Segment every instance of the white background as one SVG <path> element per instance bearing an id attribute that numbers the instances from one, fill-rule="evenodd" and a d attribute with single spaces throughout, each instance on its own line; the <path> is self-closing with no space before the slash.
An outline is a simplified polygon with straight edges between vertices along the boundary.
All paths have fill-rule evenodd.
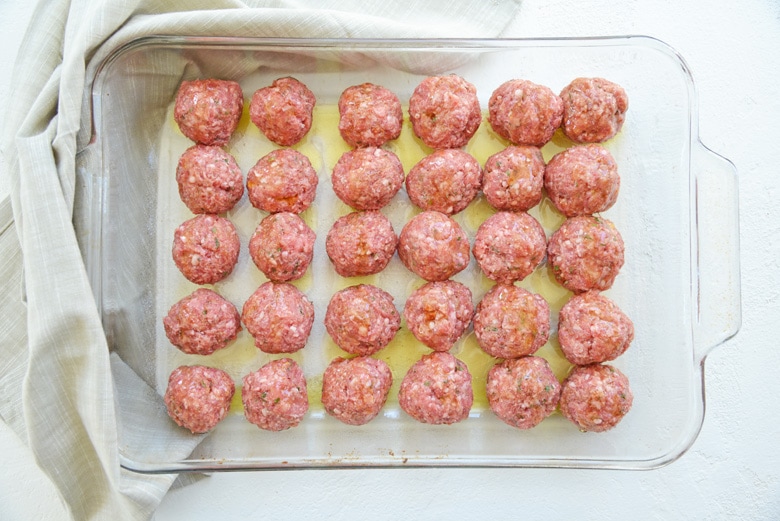
<path id="1" fill-rule="evenodd" d="M 575 2 L 563 0 L 524 0 L 519 17 L 504 36 L 586 36 L 648 34 L 676 47 L 689 65 L 698 88 L 700 137 L 706 145 L 733 161 L 739 171 L 741 234 L 743 326 L 737 337 L 714 351 L 707 359 L 705 372 L 707 409 L 703 429 L 693 447 L 679 460 L 662 469 L 641 472 L 522 469 L 343 470 L 217 474 L 169 493 L 154 517 L 158 521 L 179 519 L 340 518 L 475 518 L 479 517 L 536 519 L 548 516 L 590 519 L 780 519 L 780 420 L 778 414 L 780 339 L 780 213 L 775 202 L 780 192 L 780 123 L 780 3 L 776 0 L 713 1 L 675 0 L 594 0 Z M 6 101 L 14 56 L 32 10 L 30 0 L 0 0 L 0 100 Z M 4 174 L 0 178 L 0 197 L 9 191 Z"/>

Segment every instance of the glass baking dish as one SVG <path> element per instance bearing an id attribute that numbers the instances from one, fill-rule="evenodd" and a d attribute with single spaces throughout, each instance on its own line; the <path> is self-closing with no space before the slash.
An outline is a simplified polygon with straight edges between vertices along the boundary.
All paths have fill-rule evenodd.
<path id="1" fill-rule="evenodd" d="M 77 229 L 114 364 L 121 464 L 130 470 L 150 472 L 349 467 L 487 466 L 651 469 L 673 462 L 691 446 L 702 426 L 705 406 L 703 363 L 711 349 L 733 336 L 740 326 L 737 190 L 736 172 L 731 163 L 705 148 L 698 138 L 695 86 L 686 62 L 669 46 L 650 37 L 466 40 L 337 40 L 159 37 L 140 38 L 113 51 L 96 72 L 92 85 L 93 138 L 85 151 L 91 166 L 79 169 Z M 336 101 L 345 87 L 365 82 L 378 83 L 397 93 L 405 109 L 411 92 L 425 76 L 455 72 L 475 84 L 484 113 L 492 91 L 507 79 L 524 78 L 559 91 L 577 76 L 602 76 L 625 87 L 631 103 L 622 132 L 605 144 L 620 165 L 621 189 L 617 204 L 603 215 L 615 222 L 626 243 L 626 263 L 608 295 L 634 320 L 637 336 L 628 351 L 612 363 L 629 377 L 635 398 L 632 410 L 616 428 L 604 433 L 582 433 L 557 412 L 533 429 L 521 432 L 500 422 L 488 408 L 484 388 L 487 371 L 495 361 L 478 349 L 472 329 L 451 351 L 468 365 L 474 377 L 475 402 L 468 419 L 449 427 L 419 424 L 398 408 L 397 391 L 404 373 L 427 350 L 403 327 L 391 344 L 375 356 L 389 362 L 395 379 L 388 402 L 375 420 L 361 427 L 348 426 L 326 415 L 319 400 L 322 372 L 332 358 L 345 355 L 326 334 L 322 321 L 331 294 L 358 281 L 374 283 L 392 294 L 399 312 L 411 291 L 423 282 L 404 269 L 396 255 L 386 270 L 375 276 L 349 280 L 335 275 L 325 253 L 324 238 L 334 220 L 350 210 L 333 195 L 329 172 L 347 146 L 338 135 Z M 245 96 L 245 114 L 227 148 L 245 172 L 273 147 L 248 120 L 248 101 L 255 90 L 289 74 L 308 84 L 318 99 L 313 129 L 296 148 L 308 156 L 320 175 L 315 204 L 302 215 L 316 233 L 315 258 L 306 276 L 295 283 L 315 305 L 315 325 L 306 348 L 290 356 L 300 363 L 308 379 L 310 409 L 300 426 L 284 432 L 264 432 L 243 419 L 240 396 L 241 377 L 276 356 L 259 352 L 245 329 L 230 347 L 207 357 L 182 354 L 166 340 L 161 319 L 174 302 L 197 288 L 182 277 L 171 260 L 173 229 L 191 215 L 178 197 L 174 173 L 178 157 L 191 143 L 179 133 L 171 114 L 180 81 L 214 77 L 239 81 Z M 234 378 L 238 389 L 227 418 L 208 435 L 193 436 L 168 419 L 162 399 L 169 373 L 179 365 L 196 363 L 220 367 Z M 251 206 L 245 196 L 227 216 L 236 224 L 243 246 L 234 273 L 213 287 L 238 307 L 266 279 L 252 264 L 245 245 L 263 214 Z M 570 294 L 554 283 L 545 265 L 519 284 L 544 296 L 551 306 L 553 331 L 550 340 L 537 354 L 546 357 L 561 380 L 570 368 L 560 351 L 555 333 L 558 311 Z M 401 137 L 387 146 L 400 156 L 406 172 L 429 151 L 413 137 L 407 115 Z M 505 146 L 484 121 L 466 149 L 481 162 Z M 478 225 L 491 212 L 482 195 L 457 217 L 472 241 Z M 414 212 L 403 189 L 384 211 L 398 232 Z M 467 270 L 455 277 L 472 289 L 475 304 L 491 285 L 472 260 Z M 546 199 L 529 213 L 540 219 L 548 237 L 563 221 Z M 571 143 L 559 132 L 542 150 L 546 160 Z"/>

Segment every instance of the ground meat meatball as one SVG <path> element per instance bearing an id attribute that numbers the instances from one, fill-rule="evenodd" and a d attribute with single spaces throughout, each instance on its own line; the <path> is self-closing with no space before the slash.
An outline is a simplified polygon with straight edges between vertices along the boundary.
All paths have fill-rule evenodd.
<path id="1" fill-rule="evenodd" d="M 436 151 L 420 160 L 409 172 L 406 178 L 406 190 L 412 203 L 424 210 L 433 210 L 452 215 L 465 209 L 471 201 L 475 198 L 481 187 L 482 181 L 482 169 L 477 160 L 469 154 L 459 149 L 448 149 Z"/>
<path id="2" fill-rule="evenodd" d="M 466 145 L 480 125 L 482 117 L 475 86 L 456 75 L 452 74 L 444 76 L 434 76 L 426 78 L 416 87 L 409 100 L 409 114 L 414 133 L 428 146 L 435 149 L 452 148 L 459 148 Z"/>
<path id="3" fill-rule="evenodd" d="M 558 338 L 565 357 L 573 364 L 583 365 L 613 360 L 624 353 L 629 346 L 634 336 L 633 323 L 614 302 L 596 291 L 590 291 L 572 297 L 561 309 L 559 317 Z"/>
<path id="4" fill-rule="evenodd" d="M 218 146 L 196 145 L 187 149 L 178 161 L 176 176 L 180 197 L 187 207 L 195 214 L 217 214 L 227 212 L 237 203 L 243 194 L 244 190 L 242 173 L 234 158 Z"/>
<path id="5" fill-rule="evenodd" d="M 428 282 L 413 292 L 406 301 L 403 313 L 408 328 L 418 340 L 435 351 L 448 351 L 464 333 L 471 322 L 474 312 L 474 307 L 472 303 L 472 292 L 464 285 L 456 281 L 449 280 L 445 281 Z"/>
<path id="6" fill-rule="evenodd" d="M 296 362 L 289 358 L 283 358 L 269 362 L 256 371 L 249 373 L 243 378 L 242 399 L 245 417 L 250 422 L 265 430 L 274 431 L 280 431 L 295 427 L 301 422 L 308 409 L 308 404 L 307 384 L 303 372 Z"/>
<path id="7" fill-rule="evenodd" d="M 545 167 L 544 159 L 539 148 L 531 146 L 511 146 L 489 157 L 485 164 L 482 189 L 489 204 L 500 211 L 525 212 L 541 202 Z"/>
<path id="8" fill-rule="evenodd" d="M 550 328 L 550 308 L 542 296 L 532 293 L 518 286 L 500 284 L 492 287 L 477 305 L 473 323 L 478 344 L 489 355 L 499 358 L 516 358 L 533 354 L 548 341 Z"/>
<path id="9" fill-rule="evenodd" d="M 363 84 L 350 87 L 343 91 L 338 102 L 339 116 L 339 131 L 343 139 L 352 147 L 380 147 L 388 141 L 398 138 L 402 129 L 403 115 L 400 101 L 394 93 L 384 87 L 370 83 Z"/>
<path id="10" fill-rule="evenodd" d="M 348 287 L 335 293 L 328 304 L 324 321 L 327 332 L 340 348 L 352 354 L 368 356 L 375 353 L 385 347 L 394 337 L 400 327 L 400 316 L 394 305 L 392 295 L 379 288 L 366 283 Z"/>
<path id="11" fill-rule="evenodd" d="M 488 107 L 489 113 L 488 120 L 495 132 L 512 143 L 518 145 L 530 145 L 540 147 L 550 141 L 555 131 L 561 124 L 563 113 L 563 103 L 560 97 L 547 87 L 523 79 L 513 79 L 502 84 L 492 93 Z"/>
<path id="12" fill-rule="evenodd" d="M 390 220 L 379 211 L 368 211 L 364 212 L 353 212 L 341 217 L 336 221 L 326 237 L 326 252 L 338 274 L 345 277 L 361 276 L 379 273 L 387 266 L 396 250 L 398 238 L 394 231 Z"/>
<path id="13" fill-rule="evenodd" d="M 164 395 L 164 400 L 169 416 L 180 426 L 188 429 L 195 434 L 204 433 L 212 429 L 227 415 L 235 389 L 234 383 L 227 373 L 217 368 L 196 365 L 178 367 L 170 374 L 167 388 Z"/>
<path id="14" fill-rule="evenodd" d="M 223 146 L 227 143 L 238 125 L 243 109 L 243 94 L 240 85 L 233 81 L 210 79 L 205 80 L 183 81 L 177 93 L 174 110 L 174 118 L 182 133 L 191 140 L 201 144 Z"/>
<path id="15" fill-rule="evenodd" d="M 302 292 L 289 283 L 265 282 L 244 303 L 242 311 L 242 320 L 248 331 L 253 337 L 256 347 L 267 353 L 292 353 L 304 347 L 310 334 L 314 319 L 314 309 L 312 304 Z"/>
<path id="16" fill-rule="evenodd" d="M 398 157 L 392 152 L 381 148 L 371 147 L 357 149 L 347 152 L 340 157 L 333 169 L 331 179 L 334 192 L 344 203 L 357 210 L 378 210 L 386 206 L 402 187 L 405 177 L 402 164 Z"/>
<path id="17" fill-rule="evenodd" d="M 579 143 L 596 143 L 605 141 L 616 135 L 622 127 L 628 107 L 628 98 L 626 92 L 621 86 L 602 78 L 577 78 L 562 90 L 561 95 L 564 107 L 562 126 L 563 132 L 573 141 Z"/>
<path id="18" fill-rule="evenodd" d="M 521 429 L 529 429 L 536 426 L 556 409 L 560 396 L 561 386 L 545 359 L 537 356 L 525 356 L 520 358 L 505 360 L 493 366 L 488 373 L 486 388 L 488 401 L 491 409 L 501 420 L 511 426 Z"/>
<path id="19" fill-rule="evenodd" d="M 270 86 L 264 87 L 255 91 L 250 102 L 250 119 L 269 140 L 281 146 L 290 146 L 299 142 L 308 132 L 311 128 L 315 103 L 315 96 L 304 84 L 292 77 L 277 78 Z"/>
<path id="20" fill-rule="evenodd" d="M 630 410 L 633 400 L 633 395 L 629 387 L 629 382 L 627 377 L 617 369 L 608 365 L 594 364 L 574 367 L 568 376 L 563 382 L 559 404 L 562 414 L 568 419 L 578 426 L 581 431 L 602 432 L 615 427 Z"/>
<path id="21" fill-rule="evenodd" d="M 477 230 L 473 251 L 479 266 L 487 277 L 500 283 L 508 284 L 522 280 L 533 272 L 544 258 L 546 249 L 546 236 L 541 224 L 532 216 L 524 212 L 498 212 L 483 222 Z"/>
<path id="22" fill-rule="evenodd" d="M 296 214 L 288 212 L 281 212 L 266 216 L 257 227 L 249 242 L 249 253 L 254 263 L 265 275 L 270 280 L 276 282 L 285 282 L 298 279 L 303 276 L 312 260 L 314 244 L 316 236 L 309 226 Z"/>
<path id="23" fill-rule="evenodd" d="M 322 402 L 326 412 L 344 423 L 351 425 L 364 425 L 376 417 L 385 403 L 393 380 L 391 370 L 386 362 L 366 356 L 361 356 L 351 359 L 337 358 L 332 361 L 326 369 L 323 375 L 322 386 Z"/>
<path id="24" fill-rule="evenodd" d="M 605 211 L 613 206 L 618 196 L 620 181 L 616 162 L 608 150 L 597 144 L 590 144 L 571 147 L 555 155 L 547 165 L 544 176 L 544 183 L 549 197 L 558 210 L 567 217 L 592 214 Z"/>
<path id="25" fill-rule="evenodd" d="M 605 290 L 611 287 L 624 261 L 624 244 L 620 234 L 612 222 L 606 219 L 593 216 L 578 216 L 567 219 L 552 236 L 548 244 L 548 260 L 556 280 L 563 286 L 573 292 L 578 293 L 592 289 Z"/>
<path id="26" fill-rule="evenodd" d="M 451 354 L 444 352 L 434 352 L 424 356 L 409 369 L 401 384 L 398 397 L 400 407 L 417 421 L 430 424 L 452 424 L 466 419 L 473 403 L 472 377 L 466 365 Z"/>
<path id="27" fill-rule="evenodd" d="M 189 354 L 207 355 L 225 347 L 234 340 L 241 329 L 239 313 L 234 305 L 214 291 L 204 288 L 200 288 L 173 305 L 163 320 L 164 330 L 169 341 L 183 352 Z"/>
<path id="28" fill-rule="evenodd" d="M 281 212 L 300 213 L 309 207 L 315 198 L 318 181 L 317 173 L 306 156 L 293 149 L 277 149 L 262 157 L 249 171 L 247 175 L 247 186 L 249 199 L 252 205 L 259 209 L 272 213 Z"/>
<path id="29" fill-rule="evenodd" d="M 470 247 L 467 236 L 459 224 L 443 213 L 432 211 L 426 211 L 417 215 L 406 224 L 399 235 L 398 253 L 401 261 L 412 272 L 429 281 L 439 281 L 446 280 L 463 270 L 468 266 L 470 259 Z"/>
<path id="30" fill-rule="evenodd" d="M 240 241 L 235 227 L 232 222 L 225 218 L 214 215 L 202 214 L 184 222 L 175 230 L 172 253 L 174 262 L 183 275 L 192 282 L 198 284 L 213 284 L 227 277 L 232 271 L 237 262 L 240 248 Z"/>

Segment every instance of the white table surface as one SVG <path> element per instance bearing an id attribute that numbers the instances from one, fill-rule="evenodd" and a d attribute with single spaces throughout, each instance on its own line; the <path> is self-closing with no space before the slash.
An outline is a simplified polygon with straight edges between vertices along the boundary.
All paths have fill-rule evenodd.
<path id="1" fill-rule="evenodd" d="M 676 48 L 688 63 L 698 87 L 700 136 L 704 144 L 733 161 L 739 170 L 740 185 L 743 324 L 738 336 L 712 352 L 706 362 L 706 414 L 702 431 L 692 448 L 672 465 L 653 471 L 594 471 L 526 469 L 427 469 L 220 473 L 169 493 L 156 513 L 154 520 L 192 519 L 329 518 L 357 519 L 371 516 L 381 518 L 541 518 L 545 516 L 584 519 L 780 519 L 780 420 L 778 414 L 780 351 L 776 342 L 780 335 L 780 214 L 774 201 L 780 196 L 780 123 L 780 3 L 776 0 L 713 1 L 675 0 L 593 0 L 578 2 L 559 0 L 524 0 L 521 15 L 505 36 L 567 36 L 645 34 L 659 38 Z M 28 0 L 0 0 L 0 99 L 6 99 L 13 60 L 32 8 Z M 8 181 L 0 175 L 0 197 L 8 192 Z"/>

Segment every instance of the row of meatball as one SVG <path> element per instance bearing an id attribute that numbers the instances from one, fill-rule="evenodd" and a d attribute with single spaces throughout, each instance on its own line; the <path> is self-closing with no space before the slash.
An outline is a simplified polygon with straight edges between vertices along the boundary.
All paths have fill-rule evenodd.
<path id="1" fill-rule="evenodd" d="M 629 100 L 623 88 L 603 78 L 576 78 L 557 95 L 547 87 L 527 80 L 515 79 L 507 81 L 493 91 L 488 104 L 488 121 L 495 132 L 512 144 L 542 146 L 551 139 L 556 129 L 561 128 L 566 136 L 576 143 L 602 142 L 614 136 L 622 127 Z M 416 87 L 410 97 L 408 113 L 415 135 L 432 149 L 460 148 L 466 145 L 481 124 L 482 114 L 475 86 L 457 74 L 426 77 Z M 174 117 L 183 134 L 197 143 L 222 146 L 226 144 L 237 127 L 243 108 L 243 93 L 238 83 L 226 80 L 209 79 L 182 82 L 176 97 Z M 369 82 L 345 88 L 338 101 L 340 135 L 353 148 L 370 146 L 379 147 L 400 135 L 403 119 L 401 104 L 397 96 L 384 87 Z M 281 146 L 290 146 L 300 141 L 311 128 L 316 99 L 311 90 L 295 78 L 284 77 L 254 92 L 250 101 L 250 119 L 269 140 Z"/>
<path id="2" fill-rule="evenodd" d="M 582 431 L 603 432 L 615 427 L 632 407 L 633 397 L 626 376 L 611 365 L 595 364 L 575 367 L 560 384 L 544 358 L 533 356 L 498 361 L 487 374 L 486 391 L 490 409 L 506 424 L 519 429 L 532 429 L 559 408 L 562 414 Z M 472 377 L 464 363 L 449 353 L 435 352 L 424 356 L 411 367 L 402 380 L 398 395 L 399 406 L 411 417 L 422 423 L 444 425 L 457 423 L 467 418 L 473 404 Z M 392 372 L 386 362 L 367 356 L 346 359 L 339 357 L 333 360 L 323 372 L 321 401 L 327 413 L 345 424 L 359 426 L 374 420 L 386 403 L 393 380 Z M 289 357 L 270 362 L 243 377 L 241 395 L 245 418 L 263 430 L 280 431 L 295 427 L 302 421 L 309 407 L 307 383 L 301 367 Z M 170 376 L 164 399 L 168 414 L 179 425 L 196 434 L 212 430 L 227 414 L 235 391 L 235 384 L 228 374 L 217 368 L 197 365 L 177 367 Z"/>
<path id="3" fill-rule="evenodd" d="M 419 341 L 434 351 L 447 352 L 460 339 L 472 323 L 477 342 L 481 349 L 493 357 L 509 359 L 533 354 L 548 341 L 550 330 L 550 309 L 544 298 L 514 285 L 497 284 L 489 290 L 474 309 L 470 290 L 463 284 L 449 280 L 427 283 L 414 291 L 405 302 L 403 314 L 407 327 Z M 186 354 L 208 355 L 227 346 L 237 337 L 243 323 L 261 351 L 272 354 L 293 353 L 305 347 L 314 322 L 314 307 L 303 293 L 290 284 L 268 282 L 261 285 L 245 302 L 240 315 L 234 305 L 212 290 L 201 287 L 173 305 L 163 320 L 166 335 L 172 344 Z M 613 360 L 625 352 L 634 338 L 633 323 L 614 302 L 595 290 L 572 297 L 561 309 L 558 327 L 558 337 L 564 357 L 576 366 Z M 328 303 L 324 323 L 329 336 L 343 351 L 360 356 L 373 355 L 388 345 L 401 327 L 401 318 L 389 293 L 373 285 L 358 284 L 336 292 Z"/>
<path id="4" fill-rule="evenodd" d="M 608 211 L 617 199 L 620 181 L 616 162 L 608 150 L 597 144 L 572 146 L 557 154 L 545 165 L 540 149 L 534 146 L 510 146 L 488 158 L 483 169 L 474 157 L 460 149 L 437 150 L 421 159 L 405 176 L 400 160 L 392 151 L 374 147 L 351 150 L 342 155 L 334 166 L 331 177 L 334 193 L 354 210 L 379 210 L 389 203 L 404 184 L 411 202 L 423 210 L 432 210 L 452 215 L 466 208 L 482 189 L 489 204 L 499 211 L 527 211 L 541 201 L 544 187 L 556 208 L 567 217 Z M 243 194 L 243 179 L 241 171 L 234 158 L 218 146 L 195 145 L 187 149 L 179 159 L 176 176 L 180 197 L 194 214 L 221 214 L 233 208 Z M 261 158 L 248 172 L 246 184 L 251 205 L 265 211 L 301 213 L 314 201 L 318 182 L 317 175 L 306 155 L 291 149 L 277 149 Z"/>
<path id="5" fill-rule="evenodd" d="M 540 265 L 546 255 L 554 276 L 561 285 L 575 293 L 609 289 L 624 263 L 624 242 L 612 221 L 596 216 L 578 216 L 567 219 L 548 241 L 544 231 L 537 220 L 526 212 L 498 212 L 482 223 L 476 233 L 473 252 L 479 266 L 487 277 L 501 284 L 509 284 L 524 279 Z M 472 249 L 465 232 L 456 221 L 441 212 L 427 211 L 414 216 L 396 237 L 391 223 L 380 211 L 351 212 L 338 219 L 326 237 L 326 250 L 337 272 L 344 276 L 366 275 L 381 272 L 396 251 L 403 264 L 411 271 L 427 281 L 444 281 L 468 267 Z M 172 253 L 175 264 L 187 279 L 197 284 L 214 284 L 231 273 L 238 259 L 240 244 L 235 227 L 227 218 L 204 213 L 186 221 L 175 230 Z M 257 227 L 249 243 L 250 254 L 257 266 L 273 281 L 283 282 L 299 278 L 307 269 L 313 255 L 314 233 L 300 217 L 290 212 L 266 216 Z"/>

